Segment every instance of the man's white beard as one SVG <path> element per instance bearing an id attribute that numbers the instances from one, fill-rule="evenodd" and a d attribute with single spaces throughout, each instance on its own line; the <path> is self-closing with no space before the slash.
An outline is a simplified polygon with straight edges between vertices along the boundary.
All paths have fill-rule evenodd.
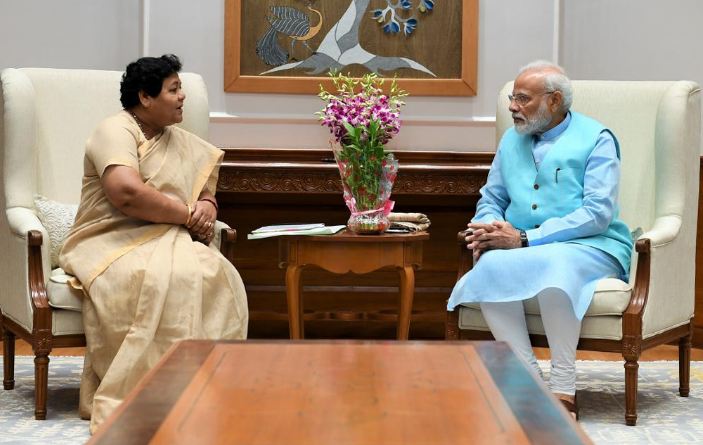
<path id="1" fill-rule="evenodd" d="M 534 116 L 528 119 L 521 113 L 514 113 L 512 117 L 518 117 L 523 119 L 522 123 L 514 125 L 516 132 L 522 135 L 533 135 L 542 133 L 548 127 L 552 120 L 552 116 L 549 112 L 546 102 L 542 102 Z"/>

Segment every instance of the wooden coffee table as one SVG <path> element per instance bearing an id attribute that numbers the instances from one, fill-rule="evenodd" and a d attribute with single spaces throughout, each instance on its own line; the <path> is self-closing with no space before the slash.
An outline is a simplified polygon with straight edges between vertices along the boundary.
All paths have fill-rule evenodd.
<path id="1" fill-rule="evenodd" d="M 126 400 L 90 440 L 91 444 L 267 444 L 303 445 L 354 444 L 590 444 L 588 438 L 541 382 L 534 377 L 504 343 L 495 342 L 287 341 L 254 341 L 236 342 L 184 341 L 173 347 L 129 395 Z"/>
<path id="2" fill-rule="evenodd" d="M 314 266 L 336 274 L 352 273 L 365 274 L 384 268 L 394 268 L 399 272 L 400 288 L 397 333 L 397 340 L 408 340 L 414 292 L 415 270 L 420 268 L 422 263 L 422 242 L 429 239 L 429 234 L 425 232 L 402 234 L 358 235 L 345 229 L 338 234 L 327 236 L 285 236 L 280 239 L 287 257 L 281 260 L 281 266 L 286 266 L 286 291 L 289 317 L 290 339 L 304 339 L 302 282 L 301 275 L 304 268 Z"/>

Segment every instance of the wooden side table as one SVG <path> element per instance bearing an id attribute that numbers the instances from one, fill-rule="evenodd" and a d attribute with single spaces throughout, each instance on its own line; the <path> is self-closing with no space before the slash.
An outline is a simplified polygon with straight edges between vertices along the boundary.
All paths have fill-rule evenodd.
<path id="1" fill-rule="evenodd" d="M 422 263 L 422 242 L 429 239 L 429 234 L 425 232 L 405 234 L 358 235 L 346 230 L 330 236 L 285 236 L 280 239 L 281 246 L 288 257 L 281 263 L 281 267 L 286 266 L 286 291 L 291 339 L 304 339 L 302 286 L 301 273 L 305 267 L 315 266 L 336 274 L 352 273 L 359 274 L 366 274 L 382 268 L 396 268 L 400 276 L 400 291 L 397 339 L 402 340 L 408 339 L 411 312 L 414 293 L 415 270 L 420 268 Z"/>

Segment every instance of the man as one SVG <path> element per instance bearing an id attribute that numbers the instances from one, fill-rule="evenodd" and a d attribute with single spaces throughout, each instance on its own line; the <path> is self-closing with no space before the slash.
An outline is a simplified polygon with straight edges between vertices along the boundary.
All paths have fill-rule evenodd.
<path id="1" fill-rule="evenodd" d="M 468 225 L 467 247 L 473 251 L 475 267 L 457 282 L 448 303 L 448 311 L 467 302 L 480 302 L 481 311 L 495 338 L 506 342 L 541 376 L 528 336 L 522 301 L 536 296 L 551 353 L 550 389 L 574 415 L 578 415 L 575 393 L 575 357 L 582 319 L 591 301 L 597 281 L 607 277 L 627 278 L 633 242 L 628 229 L 618 218 L 617 202 L 620 165 L 618 142 L 611 131 L 595 120 L 570 110 L 572 99 L 571 84 L 563 69 L 551 63 L 538 60 L 521 69 L 515 81 L 509 107 L 515 127 L 507 130 L 501 140 L 473 219 Z"/>

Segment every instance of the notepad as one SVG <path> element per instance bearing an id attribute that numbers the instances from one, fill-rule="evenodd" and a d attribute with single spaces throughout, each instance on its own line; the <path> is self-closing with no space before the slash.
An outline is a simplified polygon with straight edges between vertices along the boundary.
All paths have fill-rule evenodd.
<path id="1" fill-rule="evenodd" d="M 325 223 L 310 223 L 306 224 L 287 224 L 264 226 L 256 229 L 251 232 L 253 233 L 275 232 L 290 231 L 295 231 L 306 230 L 325 227 Z"/>
<path id="2" fill-rule="evenodd" d="M 247 239 L 252 240 L 278 236 L 319 235 L 332 235 L 344 229 L 347 225 L 326 226 L 322 225 L 321 227 L 318 226 L 306 229 L 287 229 L 276 231 L 260 231 L 258 229 L 247 235 Z"/>

